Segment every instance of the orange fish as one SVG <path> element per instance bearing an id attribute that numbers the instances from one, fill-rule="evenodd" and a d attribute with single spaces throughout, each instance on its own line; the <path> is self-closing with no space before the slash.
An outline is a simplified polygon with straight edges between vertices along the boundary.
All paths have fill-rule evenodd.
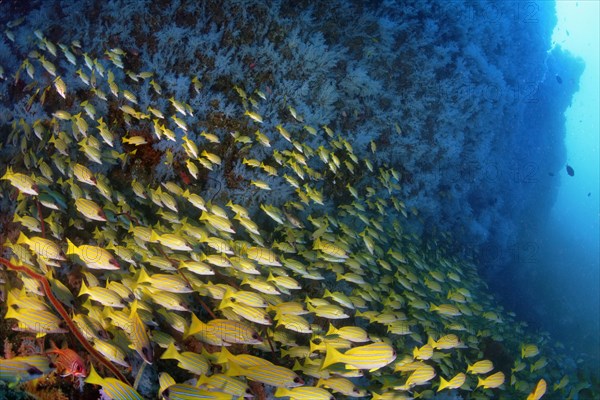
<path id="1" fill-rule="evenodd" d="M 78 353 L 71 349 L 67 348 L 58 348 L 53 341 L 50 341 L 52 348 L 45 353 L 55 354 L 56 356 L 54 363 L 56 366 L 58 372 L 64 377 L 71 375 L 77 377 L 86 377 L 88 372 L 85 363 Z"/>

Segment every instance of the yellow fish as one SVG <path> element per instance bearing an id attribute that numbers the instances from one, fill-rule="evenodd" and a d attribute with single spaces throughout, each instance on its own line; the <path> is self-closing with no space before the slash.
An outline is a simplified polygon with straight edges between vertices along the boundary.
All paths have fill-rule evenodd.
<path id="1" fill-rule="evenodd" d="M 111 253 L 100 247 L 88 245 L 77 246 L 74 244 L 67 238 L 68 247 L 67 248 L 66 255 L 76 255 L 89 269 L 117 270 L 121 268 L 117 260 L 113 257 Z"/>
<path id="2" fill-rule="evenodd" d="M 307 386 L 289 389 L 280 387 L 275 391 L 274 396 L 277 397 L 288 397 L 292 400 L 330 400 L 335 398 L 326 390 L 322 388 Z"/>
<path id="3" fill-rule="evenodd" d="M 431 365 L 423 364 L 411 373 L 404 385 L 394 388 L 401 390 L 409 390 L 411 387 L 424 384 L 428 382 L 436 376 L 435 370 Z"/>
<path id="4" fill-rule="evenodd" d="M 536 344 L 523 344 L 521 348 L 521 357 L 525 359 L 525 358 L 529 358 L 534 357 L 539 354 L 539 350 Z"/>
<path id="5" fill-rule="evenodd" d="M 478 374 L 485 374 L 491 371 L 494 367 L 492 362 L 488 360 L 483 360 L 475 363 L 471 365 L 468 365 L 467 369 L 467 373 Z"/>
<path id="6" fill-rule="evenodd" d="M 98 204 L 91 200 L 81 197 L 75 200 L 75 205 L 78 211 L 86 217 L 91 220 L 101 221 L 106 222 L 106 217 L 102 209 Z"/>
<path id="7" fill-rule="evenodd" d="M 287 368 L 274 365 L 260 365 L 260 368 L 243 368 L 235 363 L 230 363 L 229 368 L 226 373 L 229 376 L 244 376 L 248 379 L 277 387 L 291 388 L 301 386 L 305 383 L 295 372 Z"/>
<path id="8" fill-rule="evenodd" d="M 30 177 L 24 174 L 20 173 L 14 173 L 11 167 L 7 167 L 7 170 L 0 180 L 9 180 L 11 184 L 18 189 L 23 193 L 31 195 L 39 195 L 39 190 L 34 180 Z"/>
<path id="9" fill-rule="evenodd" d="M 41 237 L 33 236 L 29 238 L 25 236 L 21 231 L 17 240 L 17 244 L 24 244 L 28 245 L 30 250 L 37 255 L 41 257 L 53 260 L 63 261 L 66 260 L 63 253 L 61 249 L 57 244 L 50 240 Z"/>
<path id="10" fill-rule="evenodd" d="M 538 400 L 546 393 L 547 387 L 546 381 L 544 379 L 540 379 L 534 388 L 532 392 L 528 395 L 527 400 Z"/>
<path id="11" fill-rule="evenodd" d="M 439 386 L 437 390 L 438 392 L 445 389 L 456 389 L 462 386 L 464 383 L 466 379 L 466 375 L 463 373 L 459 373 L 447 382 L 443 377 L 440 377 L 440 382 Z"/>
<path id="12" fill-rule="evenodd" d="M 502 372 L 498 372 L 496 373 L 491 375 L 483 379 L 480 377 L 478 377 L 478 383 L 476 387 L 482 387 L 485 389 L 492 388 L 496 388 L 503 384 L 505 380 L 505 376 Z"/>
<path id="13" fill-rule="evenodd" d="M 389 364 L 395 360 L 396 356 L 395 350 L 388 344 L 384 342 L 380 342 L 352 348 L 344 353 L 342 353 L 329 344 L 326 345 L 326 355 L 321 365 L 321 369 L 325 369 L 330 365 L 337 363 L 343 363 L 347 365 L 346 369 L 367 369 L 371 371 L 377 370 Z"/>
<path id="14" fill-rule="evenodd" d="M 112 399 L 143 400 L 143 397 L 132 387 L 126 383 L 114 378 L 104 378 L 98 375 L 92 364 L 89 375 L 84 381 L 87 383 L 98 385 L 102 387 L 104 395 Z"/>

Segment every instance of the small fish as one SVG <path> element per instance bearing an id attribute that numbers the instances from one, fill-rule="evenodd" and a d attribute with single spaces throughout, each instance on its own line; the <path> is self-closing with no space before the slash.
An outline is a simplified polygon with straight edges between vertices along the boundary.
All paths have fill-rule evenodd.
<path id="1" fill-rule="evenodd" d="M 274 394 L 275 397 L 288 397 L 292 400 L 336 400 L 327 390 L 317 387 L 305 386 L 303 387 L 298 387 L 289 389 L 281 387 L 277 388 Z"/>
<path id="2" fill-rule="evenodd" d="M 521 348 L 521 356 L 523 359 L 537 356 L 539 353 L 539 349 L 537 345 L 533 344 L 523 344 Z"/>
<path id="3" fill-rule="evenodd" d="M 0 179 L 1 180 L 9 180 L 11 184 L 18 189 L 23 193 L 31 195 L 39 195 L 39 190 L 34 180 L 30 177 L 24 174 L 20 173 L 14 173 L 11 167 L 7 167 L 7 171 Z"/>
<path id="4" fill-rule="evenodd" d="M 138 146 L 144 145 L 148 143 L 145 138 L 146 137 L 141 136 L 137 135 L 139 136 L 122 137 L 122 143 L 131 145 Z"/>
<path id="5" fill-rule="evenodd" d="M 28 245 L 30 250 L 37 255 L 41 257 L 59 261 L 65 261 L 66 259 L 63 252 L 59 246 L 51 240 L 47 239 L 41 237 L 33 236 L 29 238 L 21 232 L 17 240 L 17 244 L 24 244 Z"/>
<path id="6" fill-rule="evenodd" d="M 425 364 L 414 370 L 408 378 L 404 385 L 394 388 L 396 389 L 405 390 L 409 390 L 414 386 L 425 384 L 435 377 L 436 373 L 434 368 L 432 366 Z"/>
<path id="7" fill-rule="evenodd" d="M 81 197 L 75 200 L 75 206 L 79 212 L 89 219 L 91 220 L 107 222 L 106 217 L 102 209 L 98 204 L 91 200 Z"/>
<path id="8" fill-rule="evenodd" d="M 66 99 L 66 85 L 65 83 L 60 76 L 57 76 L 54 80 L 54 86 L 58 94 L 64 99 Z"/>
<path id="9" fill-rule="evenodd" d="M 126 332 L 129 337 L 131 343 L 129 347 L 135 350 L 142 358 L 146 363 L 151 364 L 153 363 L 153 351 L 145 324 L 142 321 L 138 314 L 138 302 L 136 298 L 131 306 L 131 309 L 129 317 L 129 321 Z"/>
<path id="10" fill-rule="evenodd" d="M 353 382 L 348 379 L 341 377 L 332 377 L 325 379 L 319 379 L 316 385 L 318 387 L 322 386 L 331 389 L 335 392 L 337 392 L 349 397 L 363 397 L 367 396 L 367 391 L 356 386 Z"/>
<path id="11" fill-rule="evenodd" d="M 231 222 L 226 218 L 206 212 L 202 212 L 200 218 L 201 221 L 206 221 L 210 225 L 216 229 L 225 232 L 231 233 L 235 233 L 232 226 Z"/>
<path id="12" fill-rule="evenodd" d="M 445 389 L 456 389 L 462 386 L 464 383 L 466 379 L 466 375 L 463 373 L 458 373 L 458 374 L 448 381 L 447 381 L 442 377 L 440 377 L 440 382 L 439 386 L 437 390 L 438 392 Z"/>
<path id="13" fill-rule="evenodd" d="M 11 386 L 15 385 L 19 383 L 29 381 L 43 376 L 43 371 L 21 359 L 0 359 L 0 380 L 7 383 Z"/>
<path id="14" fill-rule="evenodd" d="M 478 377 L 478 383 L 476 387 L 482 387 L 485 389 L 492 388 L 496 388 L 500 386 L 504 383 L 505 379 L 505 375 L 501 372 L 497 372 L 497 373 L 491 375 L 483 379 L 480 377 Z"/>
<path id="15" fill-rule="evenodd" d="M 273 266 L 277 267 L 282 265 L 278 260 L 274 252 L 268 249 L 261 247 L 252 246 L 247 249 L 246 254 L 247 258 L 256 262 L 261 265 L 268 266 Z"/>
<path id="16" fill-rule="evenodd" d="M 91 299 L 100 303 L 105 306 L 117 308 L 124 308 L 125 306 L 123 300 L 117 293 L 112 290 L 106 288 L 100 287 L 92 287 L 88 288 L 84 281 L 82 281 L 80 291 L 78 296 L 81 296 L 85 294 L 89 295 Z"/>
<path id="17" fill-rule="evenodd" d="M 204 331 L 221 339 L 223 342 L 233 344 L 262 344 L 262 339 L 258 333 L 250 326 L 246 323 L 232 320 L 222 319 L 214 319 L 205 324 L 200 321 L 192 313 L 192 322 L 189 329 L 188 335 L 196 334 L 200 332 Z"/>
<path id="18" fill-rule="evenodd" d="M 431 340 L 431 344 L 434 349 L 450 349 L 458 347 L 460 344 L 460 342 L 457 336 L 453 334 L 449 334 L 442 337 L 437 341 L 435 341 Z"/>
<path id="19" fill-rule="evenodd" d="M 567 174 L 570 176 L 574 176 L 574 170 L 571 166 L 567 164 L 566 167 Z"/>
<path id="20" fill-rule="evenodd" d="M 126 383 L 114 378 L 104 378 L 99 376 L 92 365 L 89 375 L 85 380 L 86 383 L 97 385 L 101 386 L 105 396 L 112 399 L 142 400 L 144 398 L 132 387 Z"/>
<path id="21" fill-rule="evenodd" d="M 335 328 L 331 323 L 325 336 L 336 335 L 343 339 L 348 340 L 355 343 L 362 343 L 370 341 L 370 339 L 367 332 L 362 328 L 354 326 L 344 326 L 339 328 Z"/>
<path id="22" fill-rule="evenodd" d="M 56 355 L 54 362 L 59 373 L 63 377 L 69 376 L 82 377 L 87 377 L 87 369 L 85 363 L 78 353 L 71 349 L 67 348 L 58 348 L 51 339 L 51 349 L 45 352 L 51 354 Z"/>
<path id="23" fill-rule="evenodd" d="M 161 359 L 174 359 L 178 361 L 178 366 L 194 374 L 203 375 L 209 371 L 210 365 L 207 359 L 203 355 L 192 352 L 178 352 L 173 343 L 171 343 L 165 352 L 162 354 Z"/>
<path id="24" fill-rule="evenodd" d="M 244 113 L 244 114 L 253 120 L 259 123 L 262 123 L 263 121 L 263 120 L 262 116 L 255 112 L 246 110 Z"/>
<path id="25" fill-rule="evenodd" d="M 487 360 L 483 360 L 467 366 L 467 373 L 478 374 L 485 374 L 491 371 L 494 367 L 492 361 Z"/>
<path id="26" fill-rule="evenodd" d="M 81 164 L 75 164 L 73 167 L 73 173 L 78 181 L 89 184 L 96 187 L 97 181 L 93 174 L 88 168 Z"/>
<path id="27" fill-rule="evenodd" d="M 229 400 L 232 398 L 231 394 L 214 391 L 210 391 L 193 385 L 176 383 L 169 386 L 162 391 L 162 398 L 169 400 L 187 400 L 200 399 L 223 400 Z"/>
<path id="28" fill-rule="evenodd" d="M 229 362 L 229 368 L 226 373 L 229 376 L 244 376 L 248 379 L 277 387 L 293 388 L 294 387 L 302 386 L 305 382 L 294 372 L 287 368 L 270 364 L 266 364 L 260 365 L 260 368 L 244 368 L 239 365 L 240 364 Z"/>
<path id="29" fill-rule="evenodd" d="M 546 381 L 544 379 L 540 379 L 530 394 L 528 395 L 527 400 L 538 400 L 546 393 L 547 387 Z"/>
<path id="30" fill-rule="evenodd" d="M 120 266 L 117 260 L 113 257 L 111 253 L 100 247 L 89 245 L 85 245 L 77 246 L 74 244 L 67 238 L 68 247 L 67 248 L 66 255 L 73 255 L 78 256 L 81 261 L 90 269 L 113 270 L 119 270 Z"/>
<path id="31" fill-rule="evenodd" d="M 421 348 L 415 347 L 413 351 L 413 356 L 415 359 L 422 360 L 426 360 L 430 359 L 433 355 L 433 348 L 430 343 L 423 345 Z"/>
<path id="32" fill-rule="evenodd" d="M 141 269 L 136 283 L 150 283 L 153 289 L 168 291 L 174 293 L 191 293 L 193 290 L 189 283 L 180 275 L 164 274 L 157 273 L 149 276 L 144 269 Z"/>
<path id="33" fill-rule="evenodd" d="M 569 384 L 570 380 L 568 376 L 569 375 L 564 375 L 561 380 L 553 385 L 553 390 L 556 391 L 564 388 Z"/>
<path id="34" fill-rule="evenodd" d="M 384 342 L 380 342 L 352 348 L 344 353 L 342 353 L 328 343 L 326 346 L 326 355 L 322 363 L 321 369 L 326 369 L 329 365 L 337 363 L 343 363 L 357 369 L 366 369 L 373 371 L 377 370 L 389 364 L 395 360 L 396 356 L 395 350 L 388 344 Z"/>
<path id="35" fill-rule="evenodd" d="M 22 308 L 16 309 L 13 307 L 8 307 L 4 318 L 10 318 L 15 319 L 19 322 L 15 330 L 36 333 L 38 337 L 42 337 L 48 333 L 63 333 L 68 331 L 65 322 L 50 311 Z"/>
<path id="36" fill-rule="evenodd" d="M 179 235 L 175 234 L 168 233 L 164 234 L 157 234 L 153 229 L 150 239 L 151 242 L 158 242 L 172 250 L 190 251 L 193 249 L 187 242 L 184 238 Z"/>
<path id="37" fill-rule="evenodd" d="M 250 397 L 250 392 L 246 383 L 234 378 L 228 376 L 224 374 L 214 374 L 210 376 L 205 375 L 198 378 L 197 386 L 212 391 L 219 391 L 234 396 L 234 398 L 246 397 Z"/>

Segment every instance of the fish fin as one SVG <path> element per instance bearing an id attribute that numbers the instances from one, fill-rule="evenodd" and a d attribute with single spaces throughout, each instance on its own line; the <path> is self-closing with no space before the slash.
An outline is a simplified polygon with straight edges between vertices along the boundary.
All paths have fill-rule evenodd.
<path id="1" fill-rule="evenodd" d="M 176 349 L 174 343 L 170 343 L 168 347 L 163 354 L 162 353 L 161 359 L 179 359 L 179 354 Z"/>
<path id="2" fill-rule="evenodd" d="M 336 334 L 338 330 L 330 323 L 329 326 L 327 333 L 326 332 L 325 336 L 328 336 Z"/>
<path id="3" fill-rule="evenodd" d="M 183 337 L 184 339 L 192 335 L 202 332 L 202 331 L 207 329 L 205 324 L 201 321 L 198 318 L 194 313 L 192 313 L 191 322 L 188 329 L 184 333 Z"/>
<path id="4" fill-rule="evenodd" d="M 248 373 L 249 372 L 245 369 L 241 367 L 236 363 L 234 362 L 230 362 L 229 365 L 228 369 L 226 373 L 227 376 L 238 376 L 247 375 Z"/>
<path id="5" fill-rule="evenodd" d="M 444 389 L 449 385 L 449 381 L 447 381 L 442 377 L 440 377 L 440 383 L 438 388 L 437 391 L 438 392 Z"/>
<path id="6" fill-rule="evenodd" d="M 18 240 L 17 238 L 16 244 L 28 244 L 29 240 L 23 233 L 24 232 L 20 232 L 19 235 Z"/>
<path id="7" fill-rule="evenodd" d="M 478 383 L 476 387 L 477 388 L 484 385 L 485 382 L 484 381 L 481 377 L 478 377 Z"/>
<path id="8" fill-rule="evenodd" d="M 78 295 L 79 296 L 83 295 L 84 294 L 88 294 L 89 292 L 89 290 L 83 279 L 81 282 L 81 286 L 80 291 Z"/>
<path id="9" fill-rule="evenodd" d="M 87 377 L 83 382 L 102 386 L 104 383 L 104 378 L 98 375 L 93 366 L 94 365 L 90 365 L 90 371 Z"/>
<path id="10" fill-rule="evenodd" d="M 329 365 L 334 364 L 340 362 L 343 355 L 342 353 L 336 350 L 333 346 L 328 343 L 326 345 L 326 354 L 325 358 L 324 358 L 320 368 L 322 370 L 329 366 Z"/>

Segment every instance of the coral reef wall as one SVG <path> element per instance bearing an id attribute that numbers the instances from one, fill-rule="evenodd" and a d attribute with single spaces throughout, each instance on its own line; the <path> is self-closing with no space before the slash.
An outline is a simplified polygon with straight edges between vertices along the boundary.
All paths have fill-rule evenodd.
<path id="1" fill-rule="evenodd" d="M 552 92 L 547 60 L 555 18 L 553 2 L 386 2 L 250 2 L 122 1 L 34 2 L 5 2 L 3 15 L 25 16 L 28 23 L 15 29 L 17 41 L 11 44 L 5 36 L 0 41 L 0 63 L 9 74 L 14 72 L 30 34 L 18 34 L 34 26 L 50 37 L 77 37 L 86 48 L 100 55 L 108 48 L 119 46 L 139 56 L 127 61 L 142 69 L 161 72 L 154 80 L 171 89 L 176 98 L 187 100 L 207 129 L 234 129 L 226 121 L 240 105 L 219 90 L 233 85 L 266 91 L 275 100 L 269 104 L 291 104 L 308 124 L 328 123 L 351 139 L 358 152 L 367 151 L 367 144 L 373 140 L 384 153 L 381 157 L 402 172 L 402 187 L 411 205 L 418 205 L 430 229 L 453 230 L 465 245 L 488 245 L 486 264 L 496 266 L 507 262 L 506 249 L 515 243 L 520 216 L 534 202 L 543 216 L 552 201 L 537 202 L 538 186 L 523 181 L 557 169 L 562 155 L 561 132 L 546 135 L 543 126 L 553 126 L 575 88 L 561 87 L 562 93 Z M 143 106 L 153 94 L 148 82 L 128 82 L 144 95 L 138 100 Z M 211 97 L 196 95 L 191 88 L 194 75 L 215 94 Z M 290 119 L 286 109 L 266 109 L 260 111 L 272 121 Z M 223 170 L 217 170 L 208 185 L 227 187 Z M 221 121 L 202 120 L 217 108 L 221 114 Z M 1 123 L 12 118 L 12 104 L 6 104 Z M 2 93 L 10 93 L 11 79 L 2 80 Z M 555 102 L 540 101 L 549 93 Z M 170 145 L 166 142 L 155 145 L 162 150 Z M 529 154 L 513 151 L 530 147 Z M 74 76 L 70 85 L 81 85 Z M 174 171 L 165 169 L 162 174 L 169 176 Z M 571 81 L 578 81 L 575 70 Z M 543 106 L 544 114 L 535 109 Z M 34 118 L 31 112 L 23 118 Z"/>

